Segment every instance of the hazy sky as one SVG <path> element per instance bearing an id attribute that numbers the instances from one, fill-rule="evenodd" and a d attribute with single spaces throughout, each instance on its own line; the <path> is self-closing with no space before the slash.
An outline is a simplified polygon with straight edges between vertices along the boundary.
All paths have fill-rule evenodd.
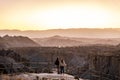
<path id="1" fill-rule="evenodd" d="M 120 28 L 120 0 L 0 0 L 0 29 L 11 29 L 30 30 L 37 30 L 47 29 L 66 28 Z"/>

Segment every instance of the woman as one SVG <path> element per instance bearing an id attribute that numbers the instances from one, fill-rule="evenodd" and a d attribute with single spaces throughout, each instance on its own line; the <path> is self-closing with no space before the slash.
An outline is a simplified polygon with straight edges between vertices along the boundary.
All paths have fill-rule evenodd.
<path id="1" fill-rule="evenodd" d="M 65 71 L 65 68 L 66 64 L 64 60 L 62 59 L 61 58 L 60 65 L 60 72 L 62 75 Z"/>

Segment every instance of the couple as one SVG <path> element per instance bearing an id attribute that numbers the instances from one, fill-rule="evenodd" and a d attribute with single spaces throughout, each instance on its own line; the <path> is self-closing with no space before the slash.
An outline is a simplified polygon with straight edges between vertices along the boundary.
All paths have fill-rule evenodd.
<path id="1" fill-rule="evenodd" d="M 65 72 L 65 68 L 66 64 L 64 60 L 62 58 L 61 60 L 57 57 L 56 61 L 55 62 L 56 67 L 57 65 L 57 69 L 58 75 L 59 73 L 63 74 Z"/>

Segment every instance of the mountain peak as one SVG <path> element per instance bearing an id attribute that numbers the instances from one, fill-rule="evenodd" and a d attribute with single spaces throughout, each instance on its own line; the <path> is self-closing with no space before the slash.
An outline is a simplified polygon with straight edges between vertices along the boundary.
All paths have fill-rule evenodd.
<path id="1" fill-rule="evenodd" d="M 3 35 L 3 38 L 10 37 L 9 35 L 5 35 L 4 37 Z"/>
<path id="2" fill-rule="evenodd" d="M 61 38 L 63 36 L 57 35 L 53 36 L 51 37 L 53 38 Z"/>

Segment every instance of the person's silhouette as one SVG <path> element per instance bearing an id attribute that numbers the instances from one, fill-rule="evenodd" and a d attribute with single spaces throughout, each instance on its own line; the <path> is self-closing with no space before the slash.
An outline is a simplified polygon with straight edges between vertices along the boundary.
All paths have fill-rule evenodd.
<path id="1" fill-rule="evenodd" d="M 55 62 L 56 67 L 57 65 L 57 69 L 58 75 L 59 73 L 60 61 L 58 57 L 57 58 Z"/>
<path id="2" fill-rule="evenodd" d="M 64 60 L 62 59 L 61 58 L 60 65 L 60 72 L 62 75 L 65 71 L 65 68 L 66 64 Z"/>

